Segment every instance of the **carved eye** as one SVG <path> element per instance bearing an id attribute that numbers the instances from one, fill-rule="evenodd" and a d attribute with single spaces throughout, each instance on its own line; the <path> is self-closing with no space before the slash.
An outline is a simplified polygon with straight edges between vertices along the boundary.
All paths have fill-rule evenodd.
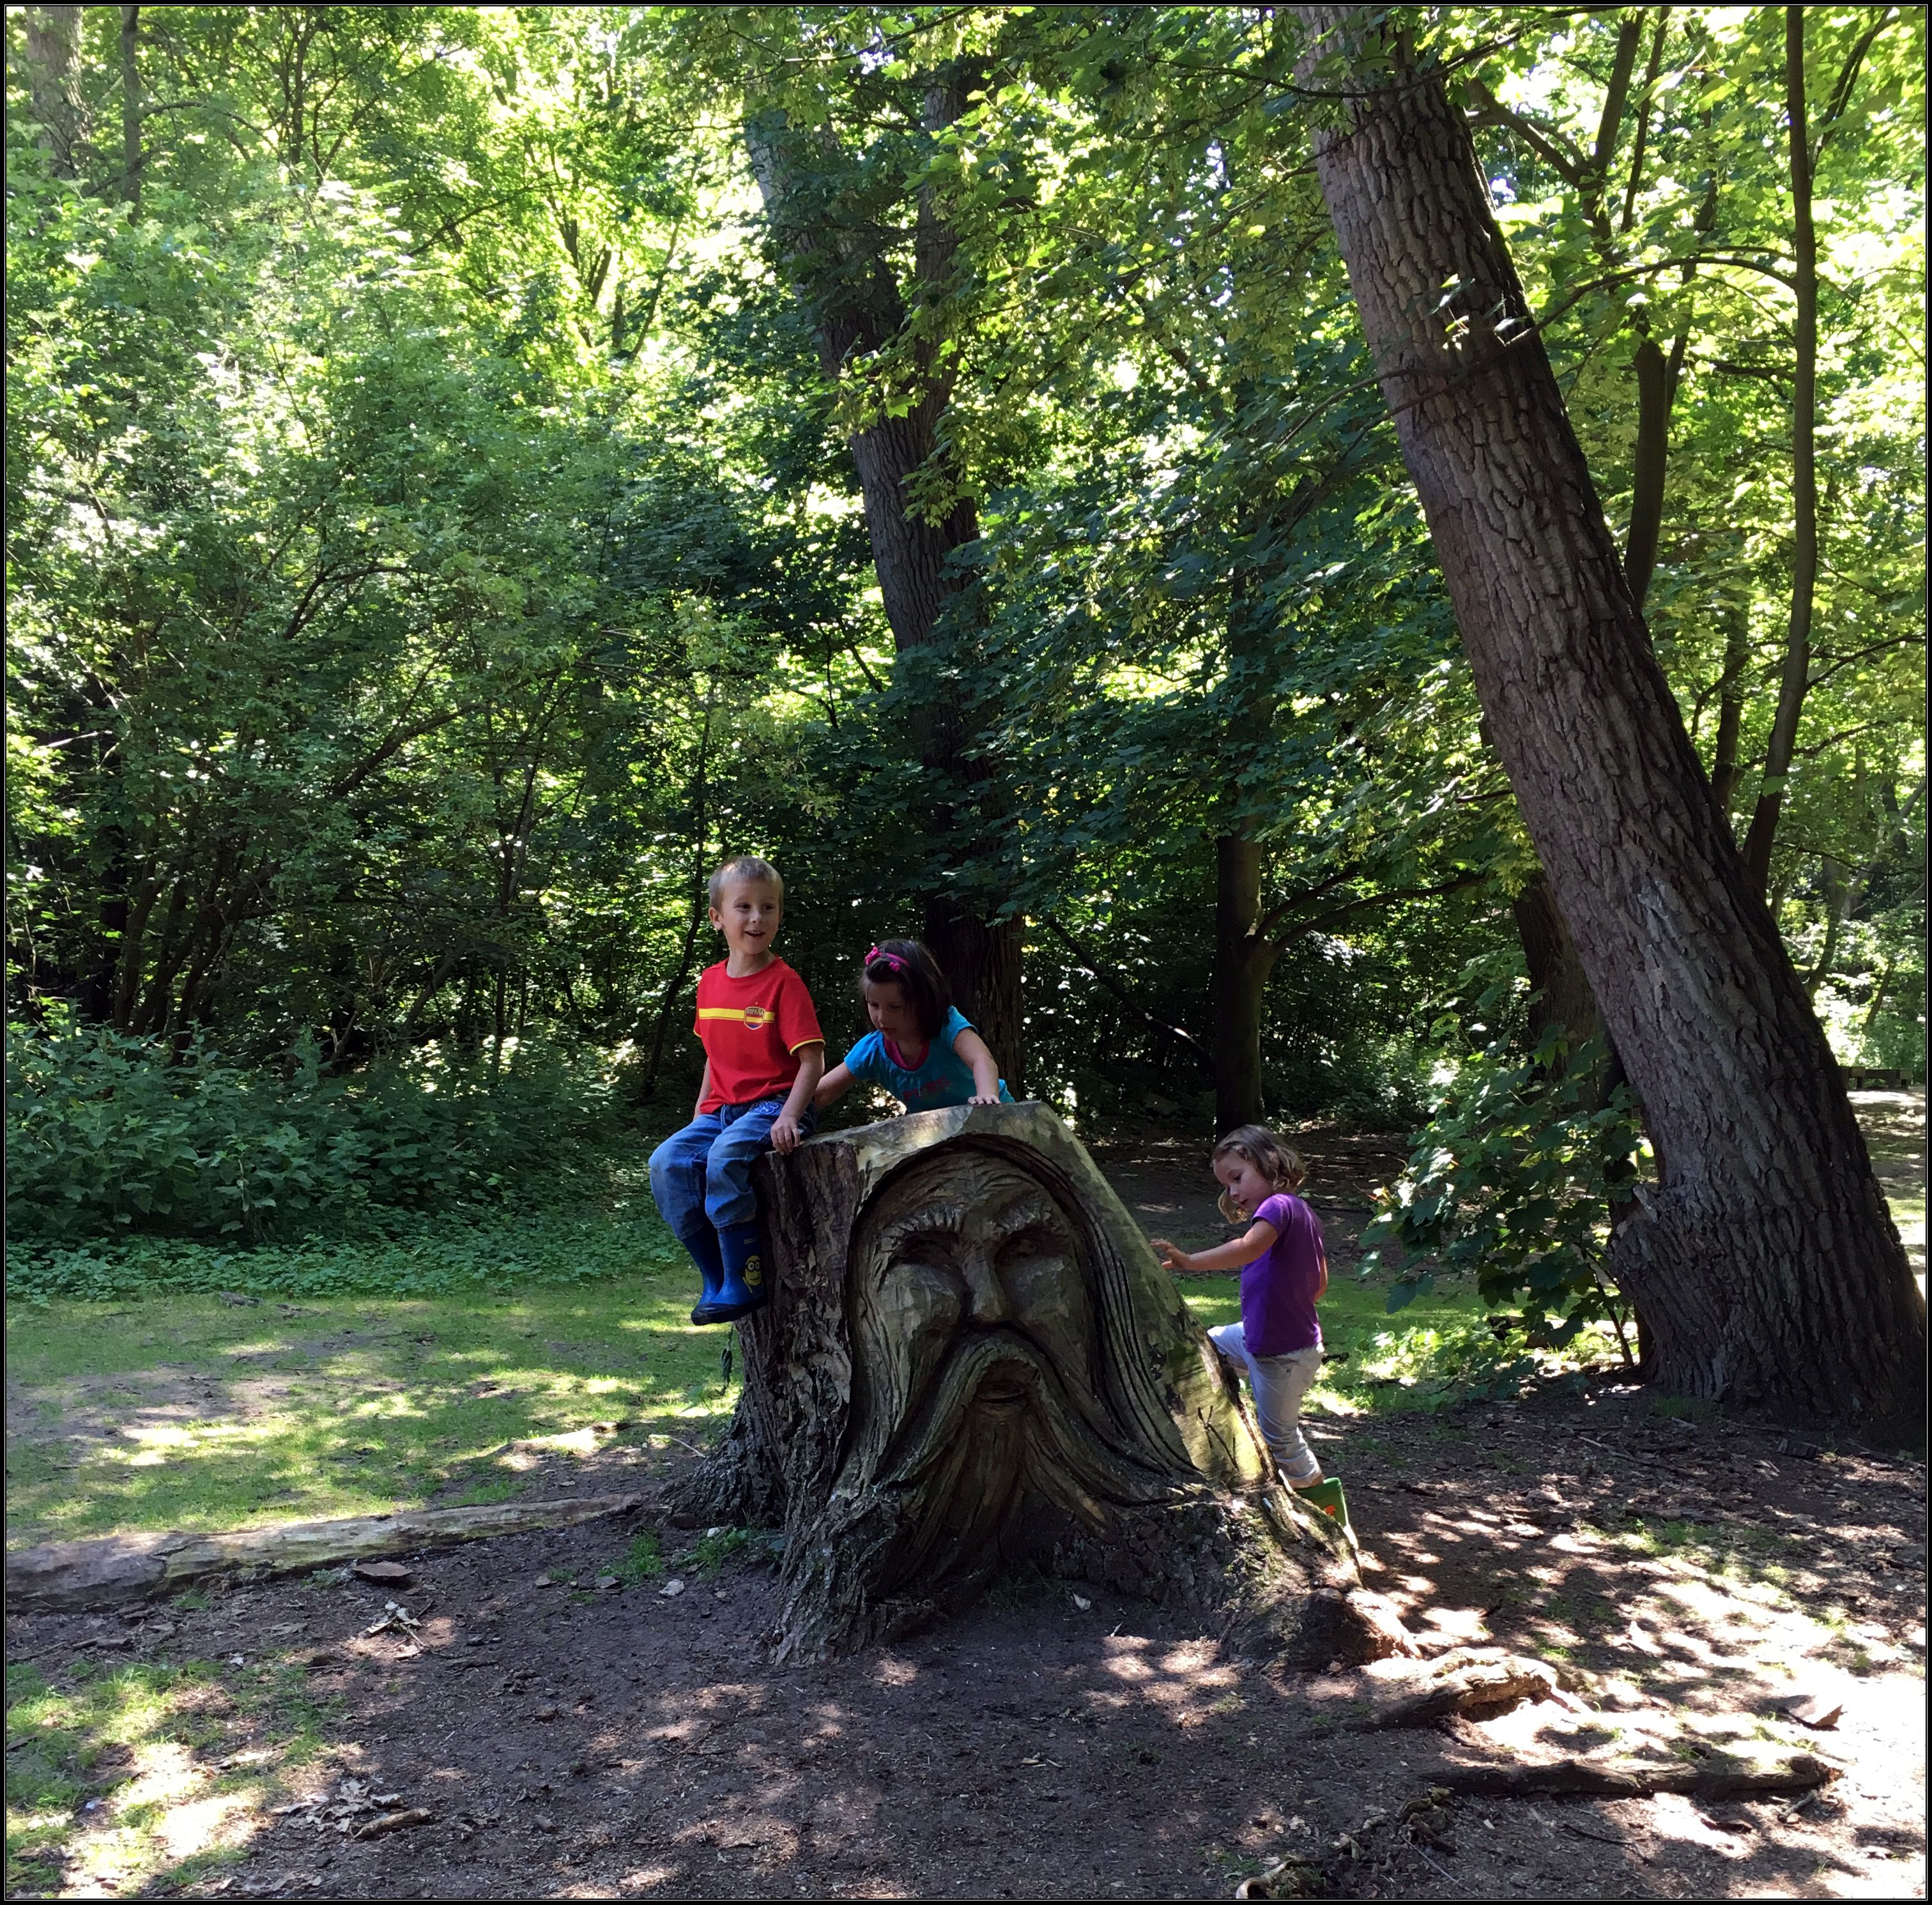
<path id="1" fill-rule="evenodd" d="M 936 1328 L 950 1329 L 957 1322 L 964 1306 L 964 1283 L 952 1263 L 956 1240 L 941 1236 L 918 1236 L 904 1240 L 892 1254 L 879 1281 L 878 1300 L 881 1310 L 897 1314 L 899 1328 L 915 1336 Z"/>
<path id="2" fill-rule="evenodd" d="M 1067 1238 L 1055 1227 L 1042 1222 L 1028 1226 L 1003 1242 L 996 1259 L 996 1271 L 1018 1318 L 1038 1325 L 1076 1326 L 1084 1322 L 1087 1306 L 1072 1248 Z"/>

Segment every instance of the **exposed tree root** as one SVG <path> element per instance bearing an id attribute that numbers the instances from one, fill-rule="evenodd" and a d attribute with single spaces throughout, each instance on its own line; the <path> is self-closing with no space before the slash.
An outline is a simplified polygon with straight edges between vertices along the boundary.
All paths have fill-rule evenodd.
<path id="1" fill-rule="evenodd" d="M 1550 1670 L 1538 1662 L 1515 1658 L 1478 1662 L 1454 1670 L 1418 1689 L 1412 1679 L 1368 1683 L 1364 1694 L 1372 1704 L 1372 1712 L 1352 1723 L 1355 1730 L 1379 1730 L 1424 1726 L 1457 1714 L 1503 1708 L 1522 1699 L 1541 1700 L 1554 1696 L 1556 1683 Z"/>
<path id="2" fill-rule="evenodd" d="M 1618 1798 L 1677 1793 L 1711 1801 L 1812 1791 L 1838 1778 L 1841 1768 L 1811 1755 L 1796 1755 L 1778 1768 L 1721 1762 L 1661 1767 L 1627 1762 L 1616 1766 L 1567 1760 L 1540 1766 L 1501 1767 L 1451 1767 L 1430 1777 L 1457 1795 L 1492 1797 L 1540 1796 Z"/>

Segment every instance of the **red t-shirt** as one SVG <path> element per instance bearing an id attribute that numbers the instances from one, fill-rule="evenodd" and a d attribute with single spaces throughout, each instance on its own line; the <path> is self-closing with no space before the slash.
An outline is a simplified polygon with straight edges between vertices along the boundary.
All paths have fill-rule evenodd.
<path id="1" fill-rule="evenodd" d="M 798 1048 L 824 1040 L 803 980 L 782 959 L 775 957 L 759 971 L 744 977 L 730 977 L 724 962 L 706 969 L 698 980 L 694 1030 L 706 1051 L 710 1067 L 710 1088 L 698 1108 L 700 1114 L 724 1105 L 743 1105 L 787 1096 L 799 1072 Z"/>

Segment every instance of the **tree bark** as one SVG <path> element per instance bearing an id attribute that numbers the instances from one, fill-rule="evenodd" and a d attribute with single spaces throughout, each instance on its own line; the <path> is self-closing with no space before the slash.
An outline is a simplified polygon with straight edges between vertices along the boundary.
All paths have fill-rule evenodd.
<path id="1" fill-rule="evenodd" d="M 980 842 L 998 821 L 997 791 L 971 751 L 958 691 L 949 677 L 948 635 L 957 637 L 960 582 L 948 559 L 978 536 L 976 511 L 970 497 L 958 494 L 942 514 L 918 508 L 909 487 L 916 476 L 955 478 L 940 427 L 953 382 L 933 344 L 912 352 L 916 398 L 900 415 L 879 406 L 850 436 L 884 608 L 894 637 L 900 682 L 911 689 L 914 736 L 921 761 L 940 789 L 927 827 L 932 838 Z M 849 381 L 855 360 L 878 356 L 901 340 L 908 322 L 904 296 L 875 232 L 845 218 L 823 174 L 849 163 L 828 135 L 800 134 L 770 113 L 746 115 L 746 143 L 766 216 L 814 326 L 821 369 L 829 382 Z M 949 978 L 962 1011 L 977 1025 L 1016 1092 L 1024 1073 L 1021 920 L 989 918 L 984 907 L 941 889 L 928 895 L 922 928 L 925 940 Z M 949 286 L 958 239 L 928 188 L 920 192 L 914 230 L 913 285 L 922 301 L 944 298 Z M 928 87 L 923 116 L 927 130 L 940 130 L 964 110 L 965 85 L 958 76 Z"/>
<path id="2" fill-rule="evenodd" d="M 26 9 L 24 52 L 34 114 L 45 135 L 54 176 L 70 180 L 76 176 L 80 112 L 70 79 L 79 48 L 82 9 L 79 4 L 32 5 Z"/>
<path id="3" fill-rule="evenodd" d="M 1719 717 L 1714 748 L 1712 782 L 1713 796 L 1728 828 L 1730 824 L 1731 799 L 1741 770 L 1738 752 L 1745 687 L 1745 673 L 1750 661 L 1749 619 L 1746 604 L 1740 600 L 1727 604 L 1725 611 L 1725 650 L 1719 686 Z"/>
<path id="4" fill-rule="evenodd" d="M 1316 167 L 1382 383 L 1450 591 L 1481 702 L 1530 832 L 1658 1147 L 1664 1174 L 1642 1214 L 1618 1229 L 1612 1261 L 1645 1324 L 1657 1378 L 1666 1388 L 1820 1418 L 1922 1429 L 1927 1317 L 1829 1050 L 1765 903 L 1724 824 L 1646 635 L 1542 344 L 1492 212 L 1466 127 L 1441 84 L 1384 40 L 1372 62 L 1359 56 L 1378 14 L 1367 8 L 1304 5 L 1297 11 L 1320 40 L 1301 71 L 1334 95 L 1314 136 Z M 1348 91 L 1337 94 L 1316 56 L 1338 50 Z"/>
<path id="5" fill-rule="evenodd" d="M 1760 892 L 1768 890 L 1770 862 L 1809 680 L 1811 628 L 1819 555 L 1815 428 L 1817 329 L 1816 243 L 1813 210 L 1812 160 L 1805 90 L 1803 6 L 1785 8 L 1786 112 L 1793 215 L 1793 281 L 1796 304 L 1793 399 L 1792 494 L 1794 518 L 1792 596 L 1780 692 L 1757 800 L 1743 848 L 1744 861 Z"/>
<path id="6" fill-rule="evenodd" d="M 1554 1026 L 1564 1038 L 1567 1058 L 1580 1051 L 1601 1029 L 1600 1016 L 1580 955 L 1546 877 L 1539 871 L 1511 902 L 1511 910 L 1524 955 L 1531 994 L 1528 1010 L 1531 1044 L 1539 1045 L 1545 1032 Z"/>
<path id="7" fill-rule="evenodd" d="M 142 112 L 138 61 L 139 4 L 122 4 L 120 8 L 119 49 L 122 98 L 123 170 L 122 197 L 131 207 L 138 207 L 140 192 Z"/>
<path id="8" fill-rule="evenodd" d="M 1217 1133 L 1264 1119 L 1260 1057 L 1260 1036 L 1265 986 L 1279 949 L 1262 930 L 1262 849 L 1252 838 L 1238 832 L 1216 839 L 1216 935 L 1211 987 L 1212 1046 Z"/>
<path id="9" fill-rule="evenodd" d="M 998 1571 L 1026 1564 L 1179 1606 L 1219 1611 L 1292 1660 L 1367 1658 L 1401 1643 L 1349 1598 L 1360 1585 L 1346 1538 L 1281 1486 L 1228 1374 L 1130 1216 L 1066 1127 L 1040 1104 L 921 1113 L 820 1138 L 757 1168 L 771 1300 L 740 1325 L 745 1383 L 730 1434 L 683 1504 L 683 1518 L 784 1526 L 778 1658 L 819 1658 L 916 1630 L 964 1606 Z"/>

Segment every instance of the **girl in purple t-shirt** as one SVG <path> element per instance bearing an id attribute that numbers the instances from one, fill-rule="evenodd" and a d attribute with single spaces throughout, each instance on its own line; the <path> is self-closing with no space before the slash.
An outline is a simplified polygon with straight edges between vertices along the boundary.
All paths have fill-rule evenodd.
<path id="1" fill-rule="evenodd" d="M 1320 1466 L 1298 1425 L 1300 1404 L 1322 1366 L 1322 1340 L 1315 1306 L 1328 1285 L 1322 1226 L 1310 1207 L 1293 1193 L 1305 1178 L 1302 1162 L 1273 1131 L 1250 1124 L 1232 1131 L 1216 1144 L 1210 1166 L 1222 1189 L 1219 1205 L 1230 1223 L 1247 1217 L 1250 1226 L 1242 1237 L 1210 1250 L 1187 1253 L 1164 1239 L 1152 1240 L 1166 1268 L 1178 1274 L 1209 1274 L 1240 1268 L 1241 1321 L 1208 1332 L 1217 1349 L 1247 1370 L 1262 1436 L 1287 1481 L 1304 1489 L 1323 1480 Z"/>

